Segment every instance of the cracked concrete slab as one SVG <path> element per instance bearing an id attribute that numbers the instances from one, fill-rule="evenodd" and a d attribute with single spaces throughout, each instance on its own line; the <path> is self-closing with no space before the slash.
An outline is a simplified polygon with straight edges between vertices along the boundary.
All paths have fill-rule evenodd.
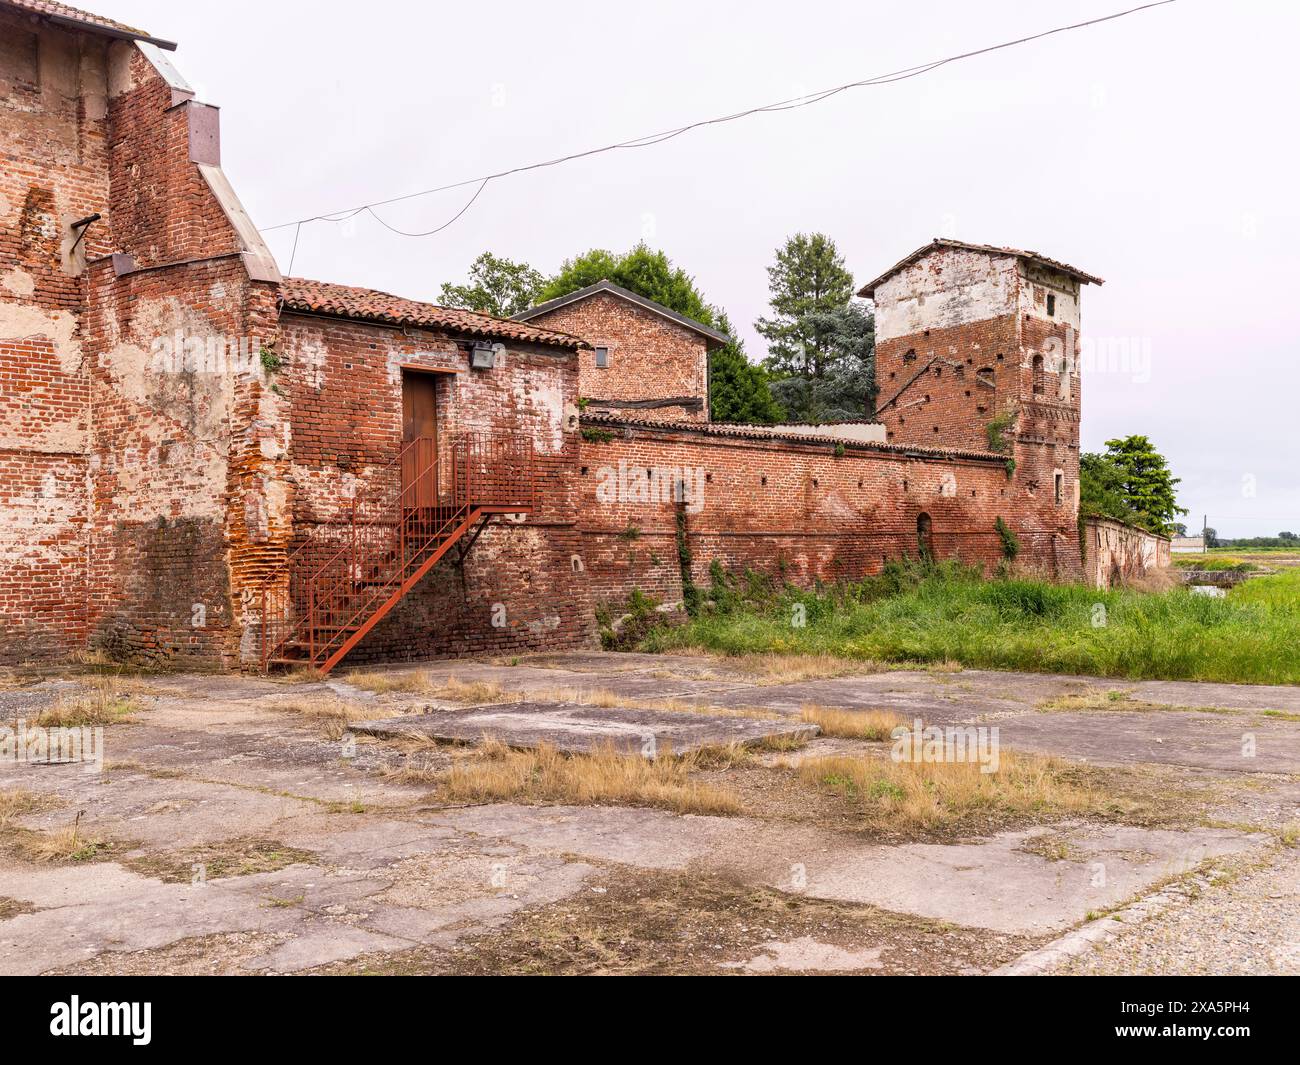
<path id="1" fill-rule="evenodd" d="M 107 771 L 0 764 L 0 791 L 27 791 L 57 802 L 14 816 L 15 829 L 58 830 L 80 815 L 81 832 L 115 842 L 110 861 L 33 866 L 0 848 L 0 968 L 4 972 L 293 971 L 423 950 L 454 951 L 462 940 L 516 921 L 521 911 L 583 896 L 595 870 L 719 880 L 840 905 L 863 904 L 965 927 L 967 936 L 1014 935 L 1040 942 L 1214 855 L 1255 855 L 1262 838 L 1224 829 L 1153 830 L 1112 824 L 1056 825 L 943 842 L 890 844 L 860 833 L 853 818 L 803 820 L 803 807 L 761 817 L 700 817 L 644 808 L 493 805 L 458 808 L 432 806 L 429 784 L 385 776 L 399 747 L 362 736 L 350 754 L 331 725 L 289 707 L 329 699 L 374 707 L 375 717 L 429 706 L 430 698 L 411 694 L 373 695 L 338 679 L 323 684 L 195 675 L 130 681 L 139 710 L 134 722 L 105 729 Z M 752 664 L 708 657 L 584 654 L 528 658 L 515 665 L 456 661 L 416 667 L 438 677 L 493 683 L 508 693 L 611 690 L 632 699 L 686 698 L 727 708 L 768 707 L 777 726 L 796 730 L 804 703 L 893 711 L 937 724 L 982 721 L 998 725 L 1006 745 L 1110 765 L 1166 764 L 1185 780 L 1214 785 L 1215 819 L 1274 827 L 1295 816 L 1300 723 L 1260 715 L 1260 710 L 1300 711 L 1300 690 L 975 672 L 869 671 L 797 682 L 755 677 Z M 463 722 L 495 715 L 534 735 L 561 726 L 570 737 L 621 739 L 639 751 L 647 726 L 713 730 L 711 742 L 726 742 L 773 724 L 746 717 L 573 706 L 555 709 L 512 702 L 436 713 Z M 833 943 L 807 927 L 766 944 L 756 939 L 729 957 L 748 971 L 872 971 L 873 936 Z M 1143 703 L 1234 711 L 1038 711 L 1046 700 L 1118 690 Z M 0 712 L 34 712 L 92 682 L 89 678 L 0 691 Z M 282 868 L 227 858 L 207 884 L 181 882 L 197 845 L 225 855 L 284 853 Z M 1242 759 L 1241 739 L 1250 731 L 1256 757 Z M 433 773 L 451 760 L 441 752 L 430 755 Z M 837 744 L 854 754 L 857 741 L 816 741 Z"/>
<path id="2" fill-rule="evenodd" d="M 818 727 L 776 718 L 768 720 L 745 717 L 561 703 L 518 702 L 499 706 L 449 711 L 354 724 L 352 731 L 391 739 L 414 734 L 445 742 L 480 742 L 491 737 L 516 748 L 533 748 L 546 743 L 565 753 L 585 753 L 607 745 L 618 751 L 655 757 L 666 753 L 683 754 L 706 748 L 757 744 L 768 739 L 808 739 L 818 734 Z"/>
<path id="3" fill-rule="evenodd" d="M 886 909 L 1010 933 L 1039 933 L 1064 928 L 1085 919 L 1089 911 L 1107 908 L 1167 877 L 1185 872 L 1211 857 L 1248 851 L 1263 845 L 1265 839 L 1227 830 L 1203 829 L 1181 832 L 1110 826 L 1077 826 L 1069 835 L 1071 861 L 1053 861 L 1023 848 L 1044 829 L 1009 832 L 969 843 L 882 845 L 804 827 L 779 826 L 740 818 L 682 817 L 657 811 L 604 808 L 495 806 L 441 815 L 453 824 L 478 834 L 502 836 L 531 850 L 675 871 L 698 867 L 746 882 L 835 901 L 869 903 Z"/>

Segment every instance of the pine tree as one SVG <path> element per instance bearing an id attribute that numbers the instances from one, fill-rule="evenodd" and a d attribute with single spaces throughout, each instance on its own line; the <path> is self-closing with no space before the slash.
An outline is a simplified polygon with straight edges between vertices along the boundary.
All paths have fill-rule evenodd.
<path id="1" fill-rule="evenodd" d="M 776 253 L 776 263 L 768 269 L 772 318 L 759 318 L 754 327 L 769 343 L 768 368 L 781 376 L 824 377 L 831 361 L 831 339 L 829 323 L 816 312 L 836 312 L 848 306 L 853 296 L 853 279 L 831 239 L 821 233 L 801 234 L 790 237 Z"/>

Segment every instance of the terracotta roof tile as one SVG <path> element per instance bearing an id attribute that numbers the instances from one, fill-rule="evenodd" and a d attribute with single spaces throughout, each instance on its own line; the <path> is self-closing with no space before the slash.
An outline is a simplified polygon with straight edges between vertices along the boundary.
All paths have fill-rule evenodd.
<path id="1" fill-rule="evenodd" d="M 66 23 L 70 23 L 108 32 L 114 36 L 143 40 L 168 48 L 174 48 L 175 44 L 153 38 L 146 32 L 108 18 L 90 13 L 53 0 L 0 0 L 0 5 L 11 7 Z"/>
<path id="2" fill-rule="evenodd" d="M 379 291 L 297 278 L 285 278 L 280 289 L 283 307 L 291 310 L 360 320 L 438 329 L 478 337 L 517 341 L 570 349 L 587 348 L 586 342 L 568 334 L 474 312 L 410 300 Z"/>
<path id="3" fill-rule="evenodd" d="M 679 432 L 733 439 L 770 440 L 796 444 L 816 444 L 841 445 L 850 450 L 878 451 L 896 455 L 914 455 L 929 458 L 959 458 L 1006 462 L 1007 455 L 986 451 L 930 447 L 876 442 L 847 440 L 843 437 L 784 433 L 777 427 L 758 425 L 715 423 L 701 423 L 629 417 L 621 413 L 589 411 L 582 412 L 581 421 L 584 425 Z"/>

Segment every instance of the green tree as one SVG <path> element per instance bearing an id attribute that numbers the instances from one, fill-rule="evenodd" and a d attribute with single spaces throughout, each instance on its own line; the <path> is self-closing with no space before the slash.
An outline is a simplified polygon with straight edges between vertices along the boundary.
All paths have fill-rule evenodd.
<path id="1" fill-rule="evenodd" d="M 792 374 L 773 380 L 771 389 L 778 402 L 797 420 L 805 422 L 838 421 L 867 418 L 874 414 L 876 394 L 874 317 L 862 304 L 851 302 L 840 308 L 809 311 L 801 320 L 806 332 L 820 337 L 825 346 L 820 375 Z"/>
<path id="2" fill-rule="evenodd" d="M 706 326 L 734 337 L 734 331 L 724 311 L 709 304 L 686 271 L 673 265 L 665 253 L 641 243 L 622 256 L 599 248 L 563 263 L 558 275 L 549 281 L 537 295 L 536 303 L 555 299 L 606 279 Z M 742 342 L 735 340 L 712 353 L 709 367 L 711 416 L 715 421 L 764 424 L 780 421 L 784 415 L 770 393 L 767 372 L 747 361 Z"/>
<path id="3" fill-rule="evenodd" d="M 773 396 L 766 371 L 748 360 L 744 353 L 743 342 L 735 341 L 713 352 L 709 365 L 711 419 L 716 422 L 743 424 L 772 424 L 783 420 L 786 414 Z M 725 313 L 718 312 L 717 328 L 731 336 L 735 336 Z"/>
<path id="4" fill-rule="evenodd" d="M 699 292 L 692 278 L 682 268 L 674 267 L 665 252 L 652 249 L 642 241 L 625 254 L 619 255 L 603 249 L 593 249 L 581 256 L 564 262 L 558 274 L 546 283 L 536 298 L 538 303 L 557 298 L 604 280 L 608 280 L 704 325 L 715 327 L 715 313 Z"/>
<path id="5" fill-rule="evenodd" d="M 443 306 L 472 310 L 505 319 L 532 306 L 546 281 L 542 274 L 528 265 L 493 255 L 490 251 L 485 251 L 470 266 L 468 284 L 458 285 L 443 283 L 439 299 Z"/>
<path id="6" fill-rule="evenodd" d="M 767 366 L 780 376 L 824 377 L 835 357 L 832 342 L 832 323 L 816 312 L 837 312 L 849 305 L 853 295 L 853 279 L 831 239 L 822 233 L 798 234 L 792 237 L 777 251 L 774 266 L 768 267 L 771 317 L 758 319 L 754 327 L 769 343 Z"/>
<path id="7" fill-rule="evenodd" d="M 1176 518 L 1189 512 L 1177 505 L 1176 488 L 1180 480 L 1172 476 L 1167 461 L 1146 436 L 1135 435 L 1107 441 L 1105 454 L 1085 453 L 1080 459 L 1080 509 L 1083 514 L 1095 514 L 1135 524 L 1163 534 L 1172 532 Z"/>

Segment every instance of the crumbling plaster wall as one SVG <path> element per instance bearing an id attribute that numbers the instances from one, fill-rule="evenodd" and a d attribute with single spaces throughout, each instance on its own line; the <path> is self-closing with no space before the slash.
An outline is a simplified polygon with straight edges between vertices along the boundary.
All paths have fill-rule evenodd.
<path id="1" fill-rule="evenodd" d="M 258 368 L 205 357 L 238 338 L 274 338 L 273 270 L 220 173 L 214 110 L 193 102 L 193 92 L 151 46 L 120 42 L 0 11 L 0 189 L 0 462 L 7 475 L 0 490 L 0 661 L 59 658 L 95 645 L 123 657 L 230 661 L 238 632 L 230 534 L 243 524 L 227 506 L 248 479 L 248 454 L 265 455 L 264 435 L 277 435 Z M 160 349 L 163 338 L 201 345 L 205 356 L 195 361 Z M 94 215 L 100 218 L 80 231 L 71 223 Z M 274 483 L 254 486 L 274 499 Z M 197 120 L 208 139 L 194 137 Z"/>
<path id="2" fill-rule="evenodd" d="M 1172 565 L 1170 539 L 1127 524 L 1097 517 L 1089 517 L 1085 523 L 1085 581 L 1097 588 L 1117 587 L 1147 578 L 1160 570 L 1168 568 Z"/>
<path id="3" fill-rule="evenodd" d="M 89 399 L 80 326 L 81 282 L 78 273 L 86 255 L 106 251 L 106 233 L 94 226 L 79 245 L 71 223 L 104 208 L 107 199 L 108 137 L 106 114 L 108 48 L 103 39 L 35 24 L 13 11 L 0 11 L 0 281 L 0 567 L 0 662 L 64 657 L 84 646 L 86 635 L 86 532 L 89 503 Z"/>

